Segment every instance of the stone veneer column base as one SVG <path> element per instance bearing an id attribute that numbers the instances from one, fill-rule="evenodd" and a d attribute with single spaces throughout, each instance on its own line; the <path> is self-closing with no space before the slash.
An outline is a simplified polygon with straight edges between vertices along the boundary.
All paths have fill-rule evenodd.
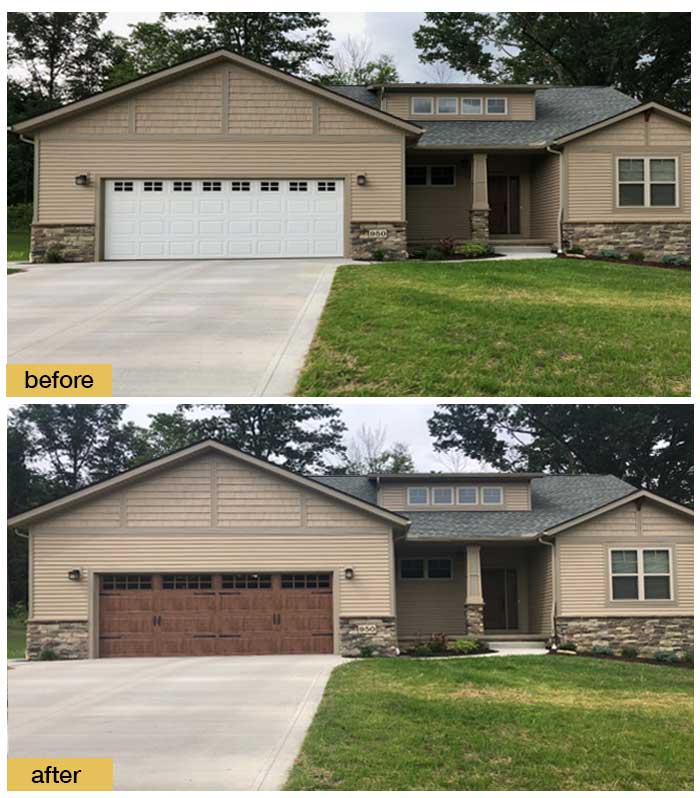
<path id="1" fill-rule="evenodd" d="M 468 635 L 477 637 L 484 635 L 484 619 L 483 621 L 484 609 L 483 604 L 467 604 L 465 607 L 465 618 L 466 632 Z"/>
<path id="2" fill-rule="evenodd" d="M 95 227 L 91 224 L 76 225 L 43 224 L 33 224 L 31 231 L 31 242 L 30 259 L 33 263 L 46 261 L 46 255 L 49 250 L 53 250 L 66 262 L 89 262 L 95 260 Z"/>
<path id="3" fill-rule="evenodd" d="M 43 651 L 51 651 L 60 659 L 80 659 L 87 658 L 89 653 L 88 644 L 88 621 L 28 621 L 27 626 L 27 658 L 31 660 L 39 659 Z"/>
<path id="4" fill-rule="evenodd" d="M 685 222 L 655 222 L 643 223 L 635 222 L 581 223 L 564 223 L 562 230 L 563 239 L 568 242 L 568 247 L 581 247 L 585 254 L 598 255 L 601 250 L 613 250 L 627 256 L 630 251 L 643 251 L 647 260 L 659 261 L 664 254 L 690 258 L 691 225 Z"/>
<path id="5" fill-rule="evenodd" d="M 470 210 L 471 240 L 484 243 L 488 242 L 490 234 L 489 225 L 489 220 L 490 210 Z"/>
<path id="6" fill-rule="evenodd" d="M 573 641 L 580 650 L 586 651 L 597 645 L 610 647 L 614 653 L 619 654 L 622 648 L 627 646 L 636 648 L 640 656 L 651 657 L 657 650 L 672 650 L 678 653 L 692 649 L 694 637 L 693 618 L 688 616 L 618 616 L 614 617 L 568 617 L 556 619 L 557 634 L 561 641 Z"/>
<path id="7" fill-rule="evenodd" d="M 404 259 L 408 257 L 406 231 L 406 222 L 384 222 L 378 221 L 376 222 L 351 222 L 351 256 L 356 259 L 369 260 L 375 259 L 374 254 L 377 250 L 381 250 L 384 254 L 386 260 L 399 259 Z M 380 238 L 377 231 L 386 231 L 386 235 Z M 374 235 L 369 231 L 375 231 Z"/>
<path id="8" fill-rule="evenodd" d="M 340 656 L 355 657 L 363 656 L 363 649 L 372 649 L 373 655 L 380 656 L 396 656 L 398 652 L 397 630 L 395 617 L 379 616 L 366 617 L 346 617 L 340 619 Z"/>

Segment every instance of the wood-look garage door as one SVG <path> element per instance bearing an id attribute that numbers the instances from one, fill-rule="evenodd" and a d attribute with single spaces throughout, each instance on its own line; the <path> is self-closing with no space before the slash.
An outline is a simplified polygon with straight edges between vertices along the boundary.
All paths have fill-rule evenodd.
<path id="1" fill-rule="evenodd" d="M 203 574 L 101 575 L 100 580 L 99 623 L 99 651 L 101 657 L 322 653 L 333 653 L 333 603 L 331 575 L 314 573 L 274 574 Z"/>
<path id="2" fill-rule="evenodd" d="M 339 179 L 273 179 L 263 180 L 222 178 L 214 180 L 145 180 L 129 179 L 105 181 L 105 213 L 104 256 L 106 260 L 330 257 L 343 255 L 343 181 Z"/>

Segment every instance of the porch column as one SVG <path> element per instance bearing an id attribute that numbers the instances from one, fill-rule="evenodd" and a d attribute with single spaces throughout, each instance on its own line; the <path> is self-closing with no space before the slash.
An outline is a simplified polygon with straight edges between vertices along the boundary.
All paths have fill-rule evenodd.
<path id="1" fill-rule="evenodd" d="M 480 636 L 484 634 L 483 610 L 483 601 L 481 577 L 480 545 L 466 545 L 466 587 L 465 610 L 465 628 L 468 635 L 475 636 Z"/>
<path id="2" fill-rule="evenodd" d="M 471 240 L 487 243 L 489 236 L 489 214 L 490 210 L 488 192 L 487 153 L 473 153 L 472 158 L 471 180 L 472 194 L 472 202 L 470 214 Z"/>

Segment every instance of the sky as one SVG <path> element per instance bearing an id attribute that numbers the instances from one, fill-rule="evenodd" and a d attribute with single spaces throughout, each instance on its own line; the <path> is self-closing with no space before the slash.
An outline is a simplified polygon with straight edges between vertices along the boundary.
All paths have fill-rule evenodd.
<path id="1" fill-rule="evenodd" d="M 373 45 L 372 52 L 375 56 L 385 52 L 394 58 L 402 81 L 430 81 L 436 79 L 429 66 L 420 64 L 417 52 L 413 43 L 412 34 L 419 26 L 424 16 L 422 12 L 382 12 L 342 13 L 322 12 L 329 21 L 329 28 L 337 42 L 341 42 L 348 36 L 368 39 Z M 159 12 L 110 12 L 104 26 L 119 35 L 128 36 L 130 23 L 158 21 Z"/>
<path id="2" fill-rule="evenodd" d="M 437 405 L 433 403 L 414 401 L 410 404 L 401 403 L 373 402 L 368 400 L 360 404 L 347 404 L 339 401 L 333 404 L 342 408 L 342 417 L 348 429 L 348 439 L 363 426 L 373 429 L 379 427 L 385 429 L 387 446 L 400 442 L 409 445 L 417 471 L 454 470 L 444 460 L 440 460 L 432 447 L 432 442 L 428 432 L 427 421 L 432 415 Z M 147 426 L 149 422 L 149 414 L 174 411 L 177 403 L 145 401 L 131 403 L 125 412 L 124 420 Z M 492 470 L 476 461 L 464 459 L 459 470 L 466 471 Z"/>

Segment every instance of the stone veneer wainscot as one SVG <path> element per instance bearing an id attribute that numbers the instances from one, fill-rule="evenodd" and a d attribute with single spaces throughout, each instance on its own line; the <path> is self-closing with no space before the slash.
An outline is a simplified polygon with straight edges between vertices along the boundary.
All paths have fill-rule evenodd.
<path id="1" fill-rule="evenodd" d="M 363 655 L 363 648 L 372 647 L 374 654 L 381 656 L 395 656 L 398 652 L 397 630 L 395 617 L 383 617 L 374 616 L 370 617 L 340 618 L 340 655 L 347 657 L 358 657 Z"/>
<path id="2" fill-rule="evenodd" d="M 352 222 L 351 227 L 351 254 L 354 259 L 371 260 L 375 258 L 374 253 L 378 250 L 382 251 L 386 260 L 401 259 L 408 257 L 406 231 L 406 222 Z M 369 231 L 387 230 L 387 237 L 373 237 Z"/>
<path id="3" fill-rule="evenodd" d="M 60 659 L 83 659 L 89 656 L 89 634 L 87 621 L 66 621 L 28 621 L 27 626 L 27 658 L 31 660 L 40 659 L 42 652 L 50 651 Z"/>
<path id="4" fill-rule="evenodd" d="M 64 262 L 89 262 L 95 260 L 95 226 L 91 224 L 33 224 L 31 230 L 31 246 L 30 259 L 33 263 L 46 261 L 46 255 L 49 250 L 54 250 Z"/>
<path id="5" fill-rule="evenodd" d="M 610 647 L 615 654 L 620 654 L 623 647 L 635 647 L 640 656 L 652 657 L 657 650 L 672 650 L 679 653 L 692 649 L 694 637 L 693 618 L 688 616 L 621 616 L 617 617 L 577 617 L 557 618 L 556 623 L 557 633 L 561 641 L 573 641 L 581 651 L 590 651 L 594 645 Z"/>
<path id="6" fill-rule="evenodd" d="M 603 250 L 613 250 L 627 256 L 632 251 L 643 251 L 646 259 L 659 261 L 665 254 L 690 258 L 690 243 L 691 239 L 690 224 L 686 222 L 612 222 L 610 223 L 564 223 L 563 228 L 563 239 L 568 242 L 569 247 L 577 246 L 582 248 L 585 254 L 597 255 Z"/>

